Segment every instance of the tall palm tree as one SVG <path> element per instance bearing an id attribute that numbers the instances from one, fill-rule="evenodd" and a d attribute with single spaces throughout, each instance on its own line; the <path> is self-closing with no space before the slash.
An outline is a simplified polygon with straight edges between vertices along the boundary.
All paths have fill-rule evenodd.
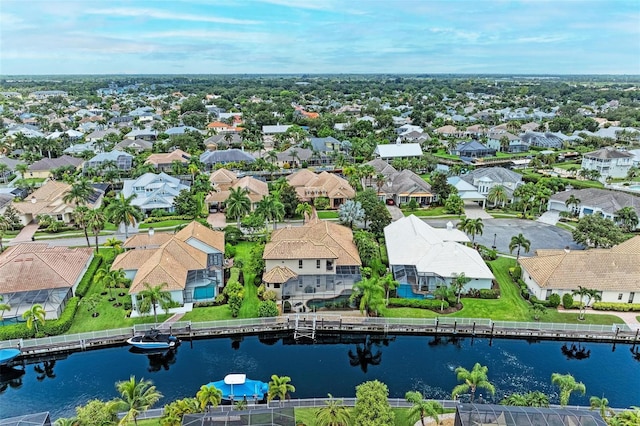
<path id="1" fill-rule="evenodd" d="M 267 221 L 271 221 L 273 225 L 273 229 L 276 230 L 278 221 L 283 219 L 285 213 L 284 204 L 280 201 L 276 195 L 268 195 L 263 198 L 258 204 L 256 211 L 262 215 Z"/>
<path id="2" fill-rule="evenodd" d="M 15 170 L 19 173 L 20 173 L 22 179 L 24 179 L 26 178 L 26 174 L 29 168 L 29 165 L 25 163 L 19 163 L 15 166 Z"/>
<path id="3" fill-rule="evenodd" d="M 475 243 L 475 235 L 482 235 L 483 231 L 484 225 L 481 218 L 477 218 L 475 219 L 471 219 L 468 226 L 467 231 L 469 233 L 472 235 L 472 243 Z"/>
<path id="4" fill-rule="evenodd" d="M 46 311 L 41 304 L 34 304 L 32 307 L 23 313 L 22 318 L 26 320 L 26 324 L 28 329 L 35 328 L 35 334 L 39 333 L 38 332 L 38 324 L 43 325 L 45 324 Z"/>
<path id="5" fill-rule="evenodd" d="M 100 233 L 104 228 L 106 223 L 106 216 L 102 210 L 90 210 L 88 213 L 86 226 L 90 229 L 94 235 L 95 239 L 95 250 L 98 254 L 98 237 Z"/>
<path id="6" fill-rule="evenodd" d="M 497 185 L 492 187 L 489 191 L 487 195 L 487 200 L 491 202 L 495 206 L 501 203 L 503 208 L 508 200 L 508 198 L 505 187 L 501 185 Z"/>
<path id="7" fill-rule="evenodd" d="M 354 293 L 354 297 L 360 297 L 359 308 L 361 312 L 366 312 L 367 316 L 377 316 L 380 311 L 385 305 L 385 294 L 383 286 L 379 282 L 377 278 L 374 277 L 370 278 L 363 278 L 360 282 L 353 284 Z"/>
<path id="8" fill-rule="evenodd" d="M 615 217 L 616 221 L 620 223 L 623 229 L 627 232 L 633 232 L 637 227 L 639 223 L 639 219 L 637 213 L 631 206 L 627 206 L 615 212 Z"/>
<path id="9" fill-rule="evenodd" d="M 122 395 L 115 400 L 120 408 L 128 412 L 120 421 L 120 425 L 126 424 L 132 419 L 137 426 L 137 418 L 139 414 L 149 409 L 163 397 L 163 396 L 150 381 L 142 379 L 138 382 L 133 374 L 129 380 L 117 382 L 116 387 L 117 391 Z"/>
<path id="10" fill-rule="evenodd" d="M 86 205 L 88 201 L 93 194 L 94 190 L 90 183 L 88 179 L 84 178 L 80 178 L 72 184 L 70 189 L 63 197 L 63 201 L 66 203 L 73 203 L 77 205 Z"/>
<path id="11" fill-rule="evenodd" d="M 133 194 L 126 198 L 122 192 L 105 208 L 105 216 L 113 223 L 118 225 L 120 224 L 124 224 L 125 234 L 125 238 L 128 238 L 128 226 L 133 226 L 138 221 L 142 220 L 143 216 L 142 212 L 139 207 L 132 204 L 132 202 L 137 194 Z"/>
<path id="12" fill-rule="evenodd" d="M 238 229 L 240 226 L 240 221 L 242 217 L 243 217 L 251 211 L 251 201 L 248 196 L 248 190 L 245 188 L 231 188 L 229 196 L 226 201 L 226 205 L 228 214 L 232 217 L 237 218 L 237 223 Z"/>
<path id="13" fill-rule="evenodd" d="M 517 259 L 519 259 L 521 249 L 524 249 L 524 252 L 527 253 L 529 252 L 531 242 L 521 233 L 516 236 L 513 236 L 509 244 L 509 249 L 511 254 L 517 247 Z"/>
<path id="14" fill-rule="evenodd" d="M 87 247 L 90 247 L 90 244 L 88 234 L 88 217 L 91 211 L 86 206 L 82 205 L 77 205 L 73 212 L 73 217 L 75 224 L 83 230 L 87 244 Z"/>
<path id="15" fill-rule="evenodd" d="M 270 150 L 265 154 L 267 161 L 271 162 L 271 164 L 275 164 L 278 159 L 277 152 L 274 150 Z"/>
<path id="16" fill-rule="evenodd" d="M 579 285 L 577 290 L 575 290 L 571 293 L 573 296 L 578 295 L 580 298 L 581 305 L 580 308 L 579 320 L 583 320 L 586 313 L 586 309 L 590 304 L 593 299 L 597 301 L 601 300 L 601 295 L 599 291 L 594 289 L 590 289 Z M 586 302 L 582 302 L 586 299 Z"/>
<path id="17" fill-rule="evenodd" d="M 472 219 L 466 217 L 462 219 L 456 224 L 456 228 L 466 233 L 467 233 L 469 226 L 472 220 Z"/>
<path id="18" fill-rule="evenodd" d="M 425 426 L 425 417 L 432 418 L 436 424 L 439 424 L 439 419 L 438 414 L 442 413 L 443 405 L 431 400 L 425 400 L 420 392 L 416 391 L 410 391 L 405 394 L 406 401 L 413 404 L 409 411 L 409 417 L 413 419 L 419 417 L 422 425 Z"/>
<path id="19" fill-rule="evenodd" d="M 389 301 L 389 297 L 390 291 L 397 288 L 399 284 L 399 282 L 395 280 L 392 273 L 387 273 L 387 274 L 380 278 L 380 282 L 384 288 L 385 292 L 385 305 L 388 305 Z"/>
<path id="20" fill-rule="evenodd" d="M 4 312 L 11 309 L 11 307 L 8 303 L 4 303 L 4 299 L 2 295 L 0 295 L 0 321 L 1 319 L 4 325 L 4 317 L 3 319 Z"/>
<path id="21" fill-rule="evenodd" d="M 350 413 L 348 408 L 343 405 L 343 399 L 336 399 L 330 394 L 328 394 L 329 400 L 325 401 L 325 405 L 316 412 L 316 424 L 319 426 L 348 426 L 350 421 Z"/>
<path id="22" fill-rule="evenodd" d="M 272 375 L 271 380 L 268 385 L 267 402 L 277 398 L 281 401 L 284 399 L 289 397 L 289 394 L 295 392 L 295 387 L 290 384 L 291 378 L 287 376 L 282 376 Z"/>
<path id="23" fill-rule="evenodd" d="M 216 407 L 221 403 L 222 399 L 222 391 L 213 386 L 202 385 L 200 389 L 196 394 L 196 398 L 200 405 L 200 410 L 206 410 L 209 406 Z"/>
<path id="24" fill-rule="evenodd" d="M 571 210 L 573 214 L 575 214 L 581 202 L 582 201 L 573 194 L 571 194 L 565 202 L 565 206 L 568 208 L 572 207 Z"/>
<path id="25" fill-rule="evenodd" d="M 476 363 L 471 371 L 468 370 L 462 367 L 457 367 L 455 370 L 458 381 L 463 381 L 464 383 L 457 385 L 452 392 L 452 398 L 454 399 L 461 394 L 469 391 L 471 394 L 471 402 L 473 402 L 477 388 L 483 388 L 493 395 L 495 392 L 495 387 L 488 379 L 487 375 L 488 371 L 488 367 Z"/>
<path id="26" fill-rule="evenodd" d="M 560 390 L 560 405 L 564 407 L 568 404 L 569 399 L 572 392 L 577 391 L 584 395 L 586 391 L 585 385 L 581 382 L 576 382 L 575 378 L 571 374 L 567 374 L 563 375 L 558 373 L 553 373 L 551 377 L 552 384 L 558 386 Z"/>
<path id="27" fill-rule="evenodd" d="M 149 312 L 152 308 L 154 315 L 154 320 L 157 324 L 157 304 L 161 304 L 170 303 L 172 300 L 170 292 L 162 290 L 167 286 L 167 283 L 162 283 L 153 287 L 148 283 L 143 283 L 145 289 L 139 293 L 142 298 L 139 305 L 139 310 L 144 313 Z"/>
<path id="28" fill-rule="evenodd" d="M 307 214 L 310 217 L 313 211 L 313 208 L 309 203 L 305 202 L 304 203 L 300 203 L 296 206 L 295 213 L 301 215 L 302 215 L 303 221 L 303 226 L 305 223 Z"/>
<path id="29" fill-rule="evenodd" d="M 192 177 L 191 183 L 195 182 L 195 176 L 200 173 L 200 170 L 197 164 L 193 163 L 190 163 L 187 168 L 189 174 L 190 173 Z"/>
<path id="30" fill-rule="evenodd" d="M 590 399 L 590 410 L 598 409 L 600 414 L 603 419 L 605 419 L 609 416 L 615 415 L 615 412 L 609 407 L 609 403 L 608 399 L 604 397 L 600 398 L 596 396 L 592 396 Z"/>
<path id="31" fill-rule="evenodd" d="M 457 296 L 457 304 L 460 304 L 461 295 L 467 283 L 471 281 L 471 279 L 467 277 L 464 272 L 459 274 L 455 274 L 453 279 L 451 282 L 451 287 Z"/>

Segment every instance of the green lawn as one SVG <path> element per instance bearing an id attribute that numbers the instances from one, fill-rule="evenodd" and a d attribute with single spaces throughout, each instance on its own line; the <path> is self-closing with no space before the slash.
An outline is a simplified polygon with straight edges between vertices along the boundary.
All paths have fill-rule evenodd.
<path id="1" fill-rule="evenodd" d="M 321 219 L 337 219 L 339 216 L 337 211 L 317 211 L 318 218 Z"/>
<path id="2" fill-rule="evenodd" d="M 567 231 L 572 232 L 575 230 L 575 226 L 572 226 L 566 223 L 561 222 L 557 222 L 555 226 L 556 226 Z"/>
<path id="3" fill-rule="evenodd" d="M 209 307 L 201 307 L 195 308 L 190 312 L 187 313 L 183 316 L 182 321 L 202 322 L 206 321 L 225 320 L 233 319 L 229 307 L 225 303 L 225 305 Z"/>
<path id="4" fill-rule="evenodd" d="M 315 408 L 295 408 L 296 425 L 316 426 L 316 414 L 320 407 Z M 404 426 L 411 425 L 415 422 L 409 420 L 408 415 L 409 409 L 403 408 L 391 408 L 395 415 L 394 420 L 394 426 Z M 353 407 L 348 410 L 353 413 Z M 349 424 L 350 425 L 354 424 L 352 420 Z M 355 388 L 354 393 L 355 395 Z"/>
<path id="5" fill-rule="evenodd" d="M 418 217 L 449 217 L 456 218 L 460 215 L 454 215 L 446 212 L 444 207 L 431 207 L 426 209 L 418 209 L 414 210 L 406 209 L 402 209 L 402 211 L 405 216 L 408 216 L 412 214 Z"/>
<path id="6" fill-rule="evenodd" d="M 257 287 L 253 284 L 255 275 L 249 272 L 246 266 L 243 268 L 244 282 L 244 299 L 239 314 L 239 318 L 253 318 L 258 316 L 258 309 L 260 301 L 257 295 Z M 250 252 L 256 243 L 248 242 L 240 242 L 236 247 L 236 259 L 242 260 L 243 265 L 248 265 L 250 258 Z"/>
<path id="7" fill-rule="evenodd" d="M 158 222 L 150 223 L 139 223 L 139 229 L 147 229 L 153 227 L 154 229 L 165 228 L 172 228 L 188 223 L 192 222 L 192 220 L 167 220 Z"/>

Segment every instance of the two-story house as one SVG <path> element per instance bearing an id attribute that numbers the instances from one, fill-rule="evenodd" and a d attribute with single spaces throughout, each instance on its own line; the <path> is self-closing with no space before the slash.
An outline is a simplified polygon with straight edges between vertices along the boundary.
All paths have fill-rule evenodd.
<path id="1" fill-rule="evenodd" d="M 165 172 L 171 172 L 175 162 L 178 162 L 185 167 L 189 164 L 191 157 L 189 154 L 179 149 L 177 149 L 168 153 L 155 153 L 150 155 L 145 162 L 145 164 L 153 165 L 158 171 Z"/>
<path id="2" fill-rule="evenodd" d="M 266 182 L 255 178 L 251 176 L 245 176 L 239 179 L 236 174 L 231 171 L 224 169 L 219 169 L 211 174 L 210 180 L 213 185 L 213 191 L 209 193 L 205 201 L 209 205 L 210 211 L 220 211 L 229 197 L 231 189 L 242 188 L 246 190 L 247 195 L 251 202 L 251 211 L 255 210 L 259 202 L 265 197 L 269 195 L 269 190 Z"/>
<path id="3" fill-rule="evenodd" d="M 179 179 L 170 176 L 164 173 L 157 174 L 149 173 L 145 173 L 136 179 L 128 180 L 124 180 L 122 192 L 126 198 L 134 194 L 137 196 L 132 200 L 132 204 L 139 207 L 146 216 L 155 210 L 163 210 L 169 212 L 175 212 L 174 199 L 183 190 L 189 190 L 189 186 L 182 184 Z"/>
<path id="4" fill-rule="evenodd" d="M 316 174 L 306 169 L 302 169 L 286 177 L 289 184 L 296 189 L 298 196 L 301 201 L 310 201 L 322 197 L 328 198 L 330 202 L 330 208 L 336 209 L 347 200 L 355 197 L 355 191 L 351 185 L 343 178 L 333 173 L 323 172 Z"/>
<path id="5" fill-rule="evenodd" d="M 169 292 L 173 301 L 188 307 L 193 303 L 213 300 L 223 287 L 223 260 L 225 244 L 223 232 L 212 230 L 194 220 L 172 237 L 159 240 L 159 245 L 146 245 L 126 251 L 117 256 L 110 270 L 123 269 L 127 278 L 131 279 L 132 283 L 129 289 L 134 311 L 137 311 L 139 293 L 145 289 L 145 282 L 152 287 L 163 285 L 163 290 Z"/>
<path id="6" fill-rule="evenodd" d="M 285 312 L 289 310 L 302 311 L 308 309 L 307 302 L 314 299 L 331 299 L 352 294 L 353 284 L 361 279 L 360 272 L 361 262 L 351 229 L 331 222 L 320 220 L 315 216 L 303 226 L 282 228 L 274 231 L 264 249 L 265 271 L 262 278 L 267 289 L 275 291 Z"/>
<path id="7" fill-rule="evenodd" d="M 604 179 L 608 177 L 615 178 L 622 178 L 626 177 L 629 170 L 633 164 L 634 155 L 625 151 L 621 151 L 608 147 L 584 154 L 583 157 L 581 167 L 587 170 L 594 170 L 600 173 L 600 176 Z"/>
<path id="8" fill-rule="evenodd" d="M 127 171 L 131 169 L 133 164 L 133 155 L 122 151 L 113 150 L 109 152 L 100 153 L 84 163 L 83 170 L 86 174 L 89 169 L 101 170 L 107 168 L 111 168 L 123 171 Z"/>
<path id="9" fill-rule="evenodd" d="M 474 186 L 479 194 L 486 196 L 492 188 L 499 185 L 503 187 L 508 198 L 511 202 L 513 199 L 513 192 L 518 186 L 522 184 L 522 175 L 505 168 L 499 167 L 489 167 L 485 168 L 479 168 L 459 177 Z"/>

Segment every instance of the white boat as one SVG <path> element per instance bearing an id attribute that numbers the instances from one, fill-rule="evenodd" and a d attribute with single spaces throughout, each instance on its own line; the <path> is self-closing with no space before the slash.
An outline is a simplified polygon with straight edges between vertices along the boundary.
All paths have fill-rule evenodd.
<path id="1" fill-rule="evenodd" d="M 177 347 L 180 343 L 180 340 L 176 337 L 170 334 L 161 333 L 158 329 L 152 329 L 145 333 L 145 334 L 132 337 L 127 340 L 127 343 L 139 349 L 169 349 Z"/>

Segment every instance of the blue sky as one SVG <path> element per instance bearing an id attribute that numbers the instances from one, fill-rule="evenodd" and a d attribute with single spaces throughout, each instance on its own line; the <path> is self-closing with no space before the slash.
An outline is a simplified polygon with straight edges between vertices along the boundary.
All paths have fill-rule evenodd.
<path id="1" fill-rule="evenodd" d="M 23 74 L 200 73 L 211 74 L 234 73 L 506 73 L 531 74 L 640 74 L 640 1 L 512 0 L 166 0 L 84 0 L 0 0 L 0 75 Z"/>

